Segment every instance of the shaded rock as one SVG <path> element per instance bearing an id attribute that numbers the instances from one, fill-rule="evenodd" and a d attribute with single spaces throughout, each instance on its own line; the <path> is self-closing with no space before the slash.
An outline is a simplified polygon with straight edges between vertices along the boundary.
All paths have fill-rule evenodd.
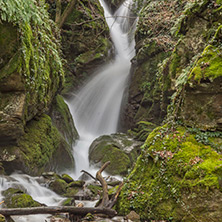
<path id="1" fill-rule="evenodd" d="M 70 185 L 70 183 L 74 182 L 73 178 L 70 176 L 66 174 L 63 174 L 62 177 L 63 180 Z"/>
<path id="2" fill-rule="evenodd" d="M 26 97 L 25 93 L 20 92 L 14 93 L 1 93 L 0 91 L 0 101 L 1 99 L 0 108 L 0 146 L 7 145 L 12 145 L 16 144 L 18 138 L 22 136 L 24 133 L 24 110 L 26 101 Z"/>
<path id="3" fill-rule="evenodd" d="M 24 135 L 19 141 L 18 145 L 16 146 L 7 147 L 7 153 L 11 156 L 15 155 L 16 159 L 15 157 L 11 162 L 3 161 L 3 166 L 6 172 L 10 173 L 14 171 L 14 169 L 21 170 L 24 172 L 32 174 L 40 174 L 46 170 L 53 170 L 58 171 L 60 170 L 74 167 L 74 162 L 72 154 L 69 146 L 56 128 L 52 124 L 51 119 L 48 115 L 43 115 L 37 119 L 30 121 L 28 125 L 26 126 Z"/>
<path id="4" fill-rule="evenodd" d="M 107 167 L 105 171 L 109 173 L 114 175 L 117 174 L 122 175 L 126 175 L 128 170 L 132 165 L 135 161 L 140 152 L 140 147 L 141 143 L 137 141 L 135 141 L 131 138 L 125 134 L 113 134 L 109 136 L 102 136 L 96 139 L 91 145 L 89 151 L 89 159 L 91 164 L 101 165 L 107 161 L 111 161 L 111 164 Z"/>
<path id="5" fill-rule="evenodd" d="M 76 6 L 66 20 L 65 24 L 63 25 L 62 40 L 62 49 L 64 54 L 67 61 L 65 83 L 63 91 L 63 95 L 70 96 L 68 93 L 72 88 L 76 88 L 82 85 L 83 81 L 87 79 L 99 66 L 105 62 L 111 57 L 110 50 L 112 46 L 110 39 L 109 28 L 105 21 L 103 8 L 100 4 L 99 0 L 93 1 L 85 1 L 83 7 L 82 3 L 77 1 Z"/>

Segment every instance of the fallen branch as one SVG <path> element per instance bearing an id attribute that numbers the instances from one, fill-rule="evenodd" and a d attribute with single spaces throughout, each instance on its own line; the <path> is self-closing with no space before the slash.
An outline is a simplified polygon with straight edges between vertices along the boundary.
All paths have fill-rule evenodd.
<path id="1" fill-rule="evenodd" d="M 102 166 L 98 172 L 97 171 L 96 177 L 100 182 L 102 186 L 103 190 L 103 197 L 101 203 L 100 202 L 99 206 L 102 207 L 108 204 L 109 200 L 108 191 L 108 187 L 106 182 L 102 176 L 101 174 L 104 170 L 110 163 L 110 161 L 107 162 Z"/>
<path id="2" fill-rule="evenodd" d="M 98 172 L 97 171 L 96 177 L 100 182 L 102 186 L 103 190 L 103 197 L 101 203 L 100 202 L 99 207 L 103 207 L 111 209 L 115 204 L 117 201 L 117 199 L 124 184 L 123 182 L 120 184 L 115 194 L 109 200 L 108 189 L 107 182 L 105 180 L 102 176 L 101 174 L 110 163 L 110 161 L 109 161 L 105 163 Z"/>
<path id="3" fill-rule="evenodd" d="M 96 181 L 97 181 L 97 178 L 96 178 L 88 172 L 84 170 L 81 170 L 81 172 L 86 174 Z"/>
<path id="4" fill-rule="evenodd" d="M 69 207 L 65 206 L 63 207 L 42 207 L 22 208 L 1 208 L 0 210 L 0 214 L 4 215 L 5 216 L 22 215 L 39 214 L 47 214 L 66 213 L 77 215 L 84 216 L 89 213 L 94 214 L 105 214 L 111 217 L 113 217 L 117 214 L 115 210 L 111 209 L 102 208 L 86 207 L 81 208 L 77 207 Z"/>

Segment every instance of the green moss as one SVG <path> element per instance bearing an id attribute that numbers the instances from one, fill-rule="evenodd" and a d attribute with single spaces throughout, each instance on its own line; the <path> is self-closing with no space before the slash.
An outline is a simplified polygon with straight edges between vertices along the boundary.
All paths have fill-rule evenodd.
<path id="1" fill-rule="evenodd" d="M 56 126 L 67 140 L 71 146 L 79 136 L 77 131 L 74 125 L 73 119 L 71 114 L 70 113 L 68 106 L 64 101 L 63 97 L 61 95 L 57 95 L 55 99 L 55 102 L 53 106 L 52 114 L 53 118 L 54 116 L 53 121 Z"/>
<path id="2" fill-rule="evenodd" d="M 86 187 L 92 192 L 92 193 L 94 197 L 102 193 L 102 187 L 100 186 L 98 186 L 90 184 Z"/>
<path id="3" fill-rule="evenodd" d="M 183 127 L 172 128 L 167 125 L 163 125 L 165 126 L 156 128 L 148 137 L 143 147 L 143 152 L 137 161 L 135 166 L 121 192 L 117 208 L 120 214 L 127 214 L 129 211 L 134 210 L 140 215 L 142 219 L 147 219 L 166 220 L 173 217 L 179 217 L 178 210 L 183 214 L 181 210 L 184 199 L 182 195 L 185 191 L 188 192 L 187 196 L 199 190 L 219 189 L 219 179 L 222 175 L 221 154 L 219 154 L 215 151 L 211 147 L 197 141 L 194 133 L 190 133 Z"/>
<path id="4" fill-rule="evenodd" d="M 174 51 L 171 57 L 172 58 L 169 66 L 169 73 L 171 77 L 171 78 L 175 78 L 177 75 L 177 73 L 181 71 L 181 63 L 180 65 L 181 57 L 175 52 L 177 51 Z"/>
<path id="5" fill-rule="evenodd" d="M 74 202 L 73 198 L 68 198 L 62 202 L 62 206 L 72 206 L 73 204 L 73 200 Z"/>
<path id="6" fill-rule="evenodd" d="M 37 4 L 34 0 L 25 1 L 21 0 L 16 1 L 10 0 L 6 2 L 1 0 L 0 4 L 5 7 L 1 7 L 1 20 L 7 24 L 9 21 L 12 26 L 16 27 L 12 33 L 17 33 L 16 39 L 19 39 L 18 47 L 21 52 L 20 56 L 21 62 L 17 69 L 17 70 L 24 79 L 27 93 L 27 100 L 31 103 L 36 103 L 41 102 L 46 106 L 48 102 L 50 102 L 52 97 L 58 89 L 63 81 L 64 74 L 60 52 L 59 45 L 53 33 L 56 31 L 55 24 L 49 19 L 47 11 L 45 9 L 44 3 Z"/>
<path id="7" fill-rule="evenodd" d="M 12 188 L 10 188 L 3 192 L 3 194 L 5 197 L 4 201 L 5 201 L 6 206 L 9 208 L 18 208 L 33 207 L 37 207 L 41 205 L 41 204 L 33 200 L 31 196 L 27 194 L 26 194 L 20 190 Z"/>
<path id="8" fill-rule="evenodd" d="M 85 183 L 85 181 L 74 181 L 70 183 L 69 186 L 70 187 L 83 187 Z"/>
<path id="9" fill-rule="evenodd" d="M 77 188 L 72 187 L 68 187 L 65 194 L 64 195 L 64 196 L 69 197 L 73 197 L 78 193 L 79 189 Z"/>
<path id="10" fill-rule="evenodd" d="M 103 164 L 108 161 L 110 161 L 111 162 L 109 166 L 106 169 L 107 172 L 112 174 L 113 175 L 123 175 L 127 173 L 128 169 L 130 166 L 130 159 L 128 155 L 118 148 L 111 144 L 106 144 L 106 142 L 101 142 L 93 151 L 91 155 L 90 154 L 90 159 L 94 161 L 96 163 L 101 162 L 99 163 Z"/>
<path id="11" fill-rule="evenodd" d="M 46 115 L 42 115 L 38 120 L 33 120 L 27 124 L 24 135 L 21 139 L 18 144 L 19 149 L 20 148 L 24 161 L 24 163 L 28 166 L 31 171 L 34 170 L 34 172 L 37 168 L 40 173 L 43 170 L 46 165 L 52 158 L 53 153 L 55 152 L 63 141 L 61 136 L 58 131 L 54 126 L 52 126 L 51 118 L 50 117 Z"/>
<path id="12" fill-rule="evenodd" d="M 63 179 L 56 179 L 56 180 L 51 182 L 49 185 L 50 189 L 51 189 L 55 192 L 60 195 L 64 195 L 66 193 L 68 185 Z"/>
<path id="13" fill-rule="evenodd" d="M 9 23 L 5 23 L 7 24 L 0 24 L 0 56 L 2 60 L 0 65 L 0 69 L 4 66 L 13 55 L 16 51 L 18 46 L 17 33 L 17 31 L 15 27 L 13 27 L 13 25 Z"/>
<path id="14" fill-rule="evenodd" d="M 62 178 L 66 183 L 70 183 L 74 181 L 72 177 L 66 174 L 64 174 L 63 173 Z"/>
<path id="15" fill-rule="evenodd" d="M 191 72 L 189 78 L 190 81 L 194 80 L 193 79 L 199 83 L 200 83 L 201 80 L 205 79 L 209 79 L 212 81 L 217 78 L 222 76 L 222 69 L 221 65 L 222 61 L 221 49 L 215 46 L 211 45 L 210 45 L 206 47 L 203 52 L 200 59 L 199 58 L 195 65 L 195 66 Z"/>

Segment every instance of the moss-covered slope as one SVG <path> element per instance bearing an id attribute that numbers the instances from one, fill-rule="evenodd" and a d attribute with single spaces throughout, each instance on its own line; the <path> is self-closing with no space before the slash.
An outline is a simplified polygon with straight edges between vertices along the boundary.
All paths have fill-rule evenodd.
<path id="1" fill-rule="evenodd" d="M 128 182 L 124 186 L 117 208 L 120 214 L 125 214 L 134 209 L 143 219 L 165 220 L 174 221 L 219 221 L 221 217 L 221 210 L 222 192 L 221 188 L 222 168 L 221 164 L 222 158 L 221 153 L 221 144 L 222 140 L 221 134 L 206 134 L 205 137 L 212 141 L 209 145 L 205 145 L 200 131 L 179 127 L 173 128 L 167 125 L 157 128 L 149 135 L 143 147 L 143 151 L 137 162 L 135 167 L 128 178 Z"/>

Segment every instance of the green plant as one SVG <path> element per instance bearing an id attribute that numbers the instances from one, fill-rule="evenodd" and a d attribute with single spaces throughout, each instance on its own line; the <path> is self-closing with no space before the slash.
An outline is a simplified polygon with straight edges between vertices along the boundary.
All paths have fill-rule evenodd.
<path id="1" fill-rule="evenodd" d="M 46 103 L 49 99 L 49 90 L 56 91 L 63 80 L 64 76 L 63 66 L 63 62 L 60 56 L 60 51 L 58 39 L 59 39 L 59 32 L 52 20 L 50 20 L 46 10 L 44 1 L 36 0 L 0 0 L 0 22 L 11 23 L 14 25 L 17 31 L 21 47 L 19 51 L 21 59 L 21 61 L 17 68 L 19 72 L 24 78 L 27 92 L 27 98 L 31 98 L 32 94 L 38 92 L 38 101 L 42 101 Z"/>

